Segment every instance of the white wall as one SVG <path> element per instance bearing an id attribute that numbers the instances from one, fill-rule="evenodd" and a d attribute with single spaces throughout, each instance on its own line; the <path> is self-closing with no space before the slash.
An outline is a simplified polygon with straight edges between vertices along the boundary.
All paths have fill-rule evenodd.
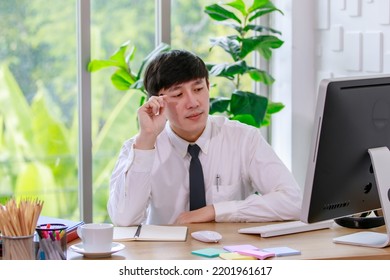
<path id="1" fill-rule="evenodd" d="M 285 42 L 283 47 L 274 52 L 272 72 L 276 80 L 273 90 L 273 99 L 284 103 L 287 107 L 281 112 L 274 116 L 272 130 L 272 144 L 276 151 L 285 163 L 289 166 L 301 187 L 304 186 L 307 162 L 311 141 L 314 111 L 316 101 L 318 84 L 321 79 L 331 77 L 374 75 L 384 73 L 390 73 L 390 0 L 277 0 L 273 3 L 284 12 L 284 16 L 276 16 L 274 26 L 283 32 L 282 38 Z"/>

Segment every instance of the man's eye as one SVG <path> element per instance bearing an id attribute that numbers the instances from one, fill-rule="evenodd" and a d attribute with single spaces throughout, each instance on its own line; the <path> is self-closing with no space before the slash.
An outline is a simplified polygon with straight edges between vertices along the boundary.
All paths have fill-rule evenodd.
<path id="1" fill-rule="evenodd" d="M 200 88 L 195 88 L 194 91 L 197 92 L 201 91 L 203 88 L 204 87 L 198 87 Z"/>
<path id="2" fill-rule="evenodd" d="M 178 94 L 172 96 L 175 97 L 179 97 L 183 94 L 182 93 L 178 93 Z"/>

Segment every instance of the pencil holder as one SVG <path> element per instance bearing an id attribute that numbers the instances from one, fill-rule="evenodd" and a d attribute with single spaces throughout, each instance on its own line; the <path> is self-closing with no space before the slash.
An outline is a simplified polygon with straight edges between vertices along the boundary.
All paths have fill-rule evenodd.
<path id="1" fill-rule="evenodd" d="M 30 235 L 28 236 L 2 236 L 3 256 L 2 255 L 3 260 L 35 260 L 35 248 L 33 240 L 34 235 Z"/>
<path id="2" fill-rule="evenodd" d="M 36 227 L 39 238 L 39 247 L 36 259 L 41 260 L 67 260 L 67 245 L 66 230 L 67 226 L 63 224 L 42 224 Z"/>

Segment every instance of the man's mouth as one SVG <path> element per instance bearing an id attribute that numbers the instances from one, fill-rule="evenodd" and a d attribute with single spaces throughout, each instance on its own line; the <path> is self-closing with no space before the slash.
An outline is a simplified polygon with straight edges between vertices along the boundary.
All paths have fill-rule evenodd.
<path id="1" fill-rule="evenodd" d="M 203 112 L 195 112 L 197 113 L 193 113 L 187 116 L 186 118 L 191 119 L 197 119 L 201 114 L 202 116 Z"/>

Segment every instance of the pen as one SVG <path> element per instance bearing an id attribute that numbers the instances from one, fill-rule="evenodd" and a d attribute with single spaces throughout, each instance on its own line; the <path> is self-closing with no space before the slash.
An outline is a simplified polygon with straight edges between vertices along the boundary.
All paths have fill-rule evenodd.
<path id="1" fill-rule="evenodd" d="M 141 230 L 142 226 L 142 224 L 138 225 L 136 232 L 134 236 L 134 238 L 138 238 L 140 235 Z"/>
<path id="2" fill-rule="evenodd" d="M 218 173 L 216 176 L 216 182 L 217 192 L 219 192 L 220 180 L 220 176 Z"/>

